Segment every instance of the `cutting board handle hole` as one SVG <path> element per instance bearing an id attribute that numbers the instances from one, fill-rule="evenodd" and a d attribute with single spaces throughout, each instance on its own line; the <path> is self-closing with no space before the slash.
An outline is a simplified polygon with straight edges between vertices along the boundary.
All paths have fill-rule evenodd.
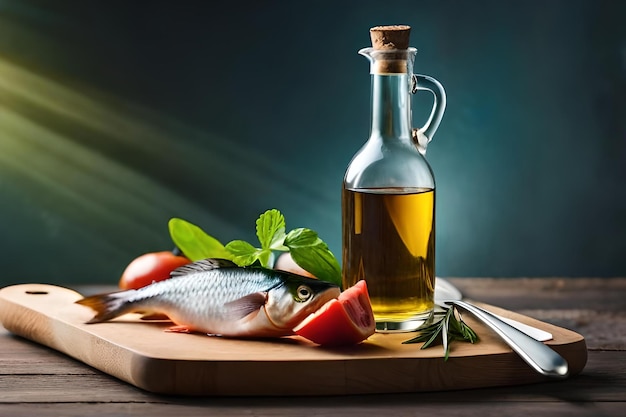
<path id="1" fill-rule="evenodd" d="M 45 295 L 49 293 L 46 291 L 26 291 L 25 290 L 26 294 L 37 295 Z"/>

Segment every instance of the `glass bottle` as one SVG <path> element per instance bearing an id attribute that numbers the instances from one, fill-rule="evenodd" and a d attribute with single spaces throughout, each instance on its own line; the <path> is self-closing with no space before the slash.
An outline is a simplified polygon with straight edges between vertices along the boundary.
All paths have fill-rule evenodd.
<path id="1" fill-rule="evenodd" d="M 440 83 L 431 77 L 413 74 L 413 65 L 416 49 L 408 46 L 408 32 L 405 48 L 398 47 L 399 41 L 386 48 L 377 48 L 374 31 L 380 27 L 371 29 L 374 47 L 361 49 L 359 53 L 369 59 L 371 67 L 371 132 L 368 140 L 352 159 L 346 171 L 342 191 L 343 285 L 346 289 L 362 279 L 366 280 L 376 321 L 376 328 L 378 332 L 413 331 L 431 314 L 434 306 L 435 262 L 435 183 L 432 171 L 424 156 L 427 146 L 438 127 L 445 109 L 446 99 L 445 92 Z M 411 95 L 419 90 L 428 90 L 434 94 L 434 103 L 428 122 L 420 129 L 411 129 Z M 392 26 L 394 31 L 405 27 Z"/>

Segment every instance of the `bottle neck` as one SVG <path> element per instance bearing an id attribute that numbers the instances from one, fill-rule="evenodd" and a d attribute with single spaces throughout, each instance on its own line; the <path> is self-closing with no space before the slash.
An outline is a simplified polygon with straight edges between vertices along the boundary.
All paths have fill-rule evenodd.
<path id="1" fill-rule="evenodd" d="M 372 74 L 372 121 L 371 138 L 379 137 L 385 141 L 390 140 L 401 140 L 399 141 L 410 143 L 411 139 L 411 103 L 409 91 L 409 79 L 407 74 Z"/>

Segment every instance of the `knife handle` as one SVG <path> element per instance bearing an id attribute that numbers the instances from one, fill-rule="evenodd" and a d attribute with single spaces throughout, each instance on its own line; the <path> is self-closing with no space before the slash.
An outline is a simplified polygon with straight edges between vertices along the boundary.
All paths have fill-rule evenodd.
<path id="1" fill-rule="evenodd" d="M 482 310 L 470 304 L 463 301 L 446 300 L 445 303 L 455 305 L 471 313 L 498 334 L 523 360 L 539 373 L 552 378 L 566 378 L 569 373 L 567 361 L 555 351 L 541 342 L 537 341 L 529 336 L 501 320 L 488 311 Z"/>

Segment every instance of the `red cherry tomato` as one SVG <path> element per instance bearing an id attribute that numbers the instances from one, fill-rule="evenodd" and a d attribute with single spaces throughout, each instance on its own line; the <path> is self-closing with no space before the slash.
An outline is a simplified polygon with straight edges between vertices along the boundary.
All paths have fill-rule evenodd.
<path id="1" fill-rule="evenodd" d="M 375 331 L 375 322 L 365 281 L 361 280 L 357 284 L 341 293 L 338 299 L 331 300 L 325 304 L 318 310 L 310 315 L 294 329 L 295 333 L 318 344 L 328 346 L 335 346 L 357 344 L 371 336 Z"/>
<path id="2" fill-rule="evenodd" d="M 191 263 L 189 259 L 183 256 L 178 256 L 168 251 L 157 252 L 144 254 L 135 259 L 128 265 L 123 273 L 119 282 L 120 289 L 137 289 L 148 285 L 154 282 L 163 280 L 169 278 L 170 272 L 179 267 Z"/>

